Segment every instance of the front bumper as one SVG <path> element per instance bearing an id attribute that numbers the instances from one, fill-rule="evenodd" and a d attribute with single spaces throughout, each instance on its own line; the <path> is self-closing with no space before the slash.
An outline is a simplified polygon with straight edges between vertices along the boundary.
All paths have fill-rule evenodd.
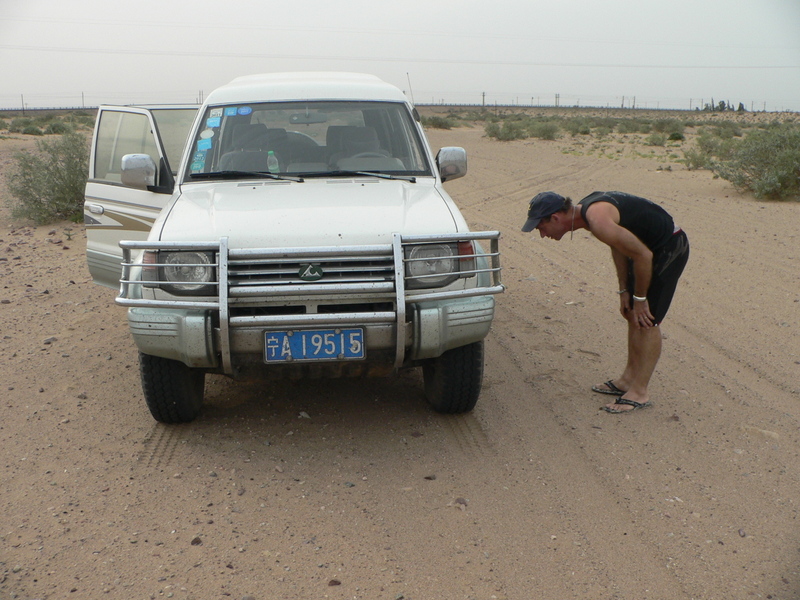
<path id="1" fill-rule="evenodd" d="M 217 242 L 122 242 L 124 260 L 118 304 L 129 307 L 128 319 L 136 344 L 143 353 L 178 360 L 192 367 L 209 368 L 232 376 L 245 367 L 264 363 L 264 334 L 269 331 L 354 327 L 363 327 L 368 369 L 381 365 L 392 370 L 441 355 L 444 351 L 482 339 L 488 333 L 494 313 L 494 294 L 501 293 L 498 241 L 500 232 L 475 232 L 445 235 L 405 236 L 394 234 L 392 244 L 369 246 L 286 249 L 229 249 L 226 237 Z M 160 286 L 158 281 L 143 281 L 141 264 L 131 260 L 133 250 L 200 250 L 214 252 L 217 297 L 180 298 L 163 294 L 160 289 L 146 289 Z M 475 254 L 467 257 L 470 268 L 458 267 L 459 285 L 424 290 L 407 290 L 404 245 L 475 241 Z M 322 264 L 326 266 L 344 258 L 349 261 L 367 257 L 372 271 L 369 278 L 349 278 L 342 282 L 320 282 L 238 283 L 236 278 L 246 265 Z M 302 308 L 302 314 L 281 314 L 276 308 Z M 492 250 L 484 253 L 478 240 L 487 240 Z M 385 275 L 376 278 L 374 272 L 376 263 Z M 267 267 L 258 266 L 261 275 Z"/>
<path id="2" fill-rule="evenodd" d="M 444 302 L 428 303 L 411 308 L 398 336 L 396 324 L 355 322 L 348 325 L 363 327 L 366 357 L 357 370 L 372 372 L 390 372 L 398 367 L 413 365 L 415 361 L 436 357 L 453 348 L 481 340 L 488 334 L 494 314 L 495 298 L 489 295 Z M 267 331 L 287 329 L 292 326 L 255 326 L 237 327 L 229 331 L 230 370 L 222 369 L 221 349 L 224 344 L 221 339 L 221 329 L 215 325 L 212 311 L 137 307 L 131 307 L 128 311 L 129 326 L 138 349 L 143 353 L 177 360 L 191 367 L 222 371 L 231 374 L 259 365 L 269 369 L 274 366 L 264 364 L 264 336 Z M 398 337 L 404 340 L 403 364 L 396 365 L 396 348 Z M 356 364 L 349 364 L 349 369 L 356 369 Z M 317 327 L 328 326 L 321 322 Z"/>

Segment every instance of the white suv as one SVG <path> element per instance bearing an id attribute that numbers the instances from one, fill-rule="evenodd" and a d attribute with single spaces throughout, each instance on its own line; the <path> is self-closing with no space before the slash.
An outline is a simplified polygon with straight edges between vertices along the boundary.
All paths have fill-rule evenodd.
<path id="1" fill-rule="evenodd" d="M 463 148 L 443 148 L 433 157 L 415 111 L 400 90 L 370 75 L 334 73 L 296 73 L 241 77 L 211 93 L 203 106 L 100 107 L 97 118 L 85 204 L 88 265 L 95 282 L 121 288 L 117 302 L 128 308 L 129 325 L 140 352 L 140 368 L 145 400 L 155 420 L 168 423 L 190 422 L 201 410 L 205 373 L 220 373 L 236 378 L 269 375 L 298 377 L 388 375 L 405 368 L 423 367 L 426 396 L 436 411 L 454 413 L 472 410 L 479 396 L 483 369 L 483 342 L 494 316 L 494 294 L 502 292 L 497 231 L 472 232 L 441 183 L 466 174 L 467 162 Z"/>

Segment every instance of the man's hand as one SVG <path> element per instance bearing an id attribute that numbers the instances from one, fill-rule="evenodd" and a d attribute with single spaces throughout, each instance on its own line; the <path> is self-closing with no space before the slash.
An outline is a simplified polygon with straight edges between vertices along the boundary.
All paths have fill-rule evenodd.
<path id="1" fill-rule="evenodd" d="M 649 328 L 655 326 L 655 320 L 650 310 L 648 300 L 638 301 L 634 300 L 633 303 L 633 309 L 629 309 L 629 320 L 638 328 Z"/>

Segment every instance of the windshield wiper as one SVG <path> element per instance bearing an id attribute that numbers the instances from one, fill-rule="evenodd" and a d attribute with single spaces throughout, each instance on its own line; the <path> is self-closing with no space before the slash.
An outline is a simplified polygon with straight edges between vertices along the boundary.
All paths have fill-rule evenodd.
<path id="1" fill-rule="evenodd" d="M 249 171 L 227 170 L 204 173 L 191 173 L 190 176 L 193 179 L 229 179 L 252 178 L 264 178 L 278 180 L 284 180 L 296 182 L 303 182 L 303 177 L 286 176 L 264 171 Z"/>
<path id="2" fill-rule="evenodd" d="M 313 172 L 306 172 L 302 173 L 302 177 L 350 177 L 354 176 L 375 177 L 383 179 L 408 181 L 412 183 L 416 183 L 416 177 L 414 176 L 394 175 L 380 172 L 364 171 L 336 170 L 331 171 Z"/>

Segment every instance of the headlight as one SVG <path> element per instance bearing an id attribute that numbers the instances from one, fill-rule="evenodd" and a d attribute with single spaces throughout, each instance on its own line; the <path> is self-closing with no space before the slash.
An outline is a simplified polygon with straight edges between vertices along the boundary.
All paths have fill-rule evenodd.
<path id="1" fill-rule="evenodd" d="M 213 254 L 206 252 L 176 251 L 163 251 L 157 252 L 147 251 L 143 259 L 143 282 L 146 287 L 159 287 L 165 291 L 177 295 L 216 295 L 216 285 L 210 285 L 216 282 Z"/>
<path id="2" fill-rule="evenodd" d="M 459 277 L 457 245 L 453 244 L 422 244 L 406 248 L 406 288 L 411 289 L 442 287 L 451 283 Z"/>

